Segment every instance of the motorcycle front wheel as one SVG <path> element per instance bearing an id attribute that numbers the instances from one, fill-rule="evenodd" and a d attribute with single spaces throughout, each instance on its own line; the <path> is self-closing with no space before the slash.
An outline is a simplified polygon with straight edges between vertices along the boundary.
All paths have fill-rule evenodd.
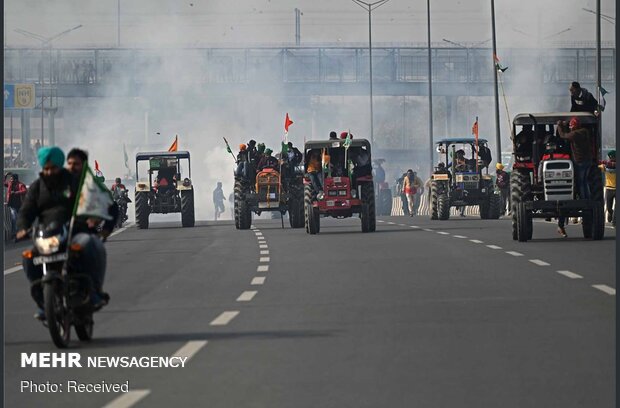
<path id="1" fill-rule="evenodd" d="M 67 348 L 70 340 L 70 325 L 69 314 L 65 305 L 62 290 L 62 282 L 58 280 L 44 283 L 44 306 L 48 329 L 55 345 L 59 348 Z"/>

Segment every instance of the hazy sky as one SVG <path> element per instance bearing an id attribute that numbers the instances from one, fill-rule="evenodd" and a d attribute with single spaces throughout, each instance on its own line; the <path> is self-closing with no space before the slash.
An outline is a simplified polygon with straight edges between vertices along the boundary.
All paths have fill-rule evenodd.
<path id="1" fill-rule="evenodd" d="M 294 43 L 294 10 L 297 6 L 303 12 L 301 28 L 302 43 L 349 42 L 367 43 L 367 13 L 349 0 L 121 0 L 121 46 L 157 46 L 265 43 Z M 115 46 L 117 29 L 117 0 L 6 0 L 5 5 L 5 41 L 8 46 L 36 45 L 34 41 L 14 32 L 17 27 L 48 37 L 80 23 L 83 27 L 59 40 L 55 45 L 59 47 L 102 46 Z M 553 36 L 546 41 L 595 41 L 595 17 L 581 8 L 595 9 L 595 0 L 496 0 L 498 47 L 535 45 L 538 38 Z M 432 0 L 432 42 L 441 42 L 443 38 L 461 42 L 487 41 L 491 35 L 490 0 Z M 426 42 L 426 1 L 392 0 L 373 13 L 373 40 L 377 43 Z M 602 21 L 602 41 L 614 41 L 614 24 Z M 602 13 L 615 16 L 615 0 L 602 0 Z M 567 28 L 571 30 L 556 36 L 552 35 Z"/>

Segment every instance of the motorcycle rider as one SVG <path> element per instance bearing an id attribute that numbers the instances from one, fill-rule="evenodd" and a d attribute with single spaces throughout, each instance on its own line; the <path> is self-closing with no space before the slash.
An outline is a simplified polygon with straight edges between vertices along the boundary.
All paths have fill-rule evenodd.
<path id="1" fill-rule="evenodd" d="M 127 204 L 132 202 L 129 197 L 126 193 L 127 190 L 125 186 L 122 182 L 120 177 L 115 178 L 115 184 L 111 188 L 112 195 L 114 200 L 117 204 L 119 206 L 119 210 L 123 210 L 123 214 L 121 214 L 123 223 L 128 219 L 127 212 Z M 122 194 L 124 190 L 125 194 Z"/>
<path id="2" fill-rule="evenodd" d="M 36 218 L 43 224 L 48 224 L 54 221 L 64 225 L 70 221 L 79 185 L 79 178 L 63 167 L 65 158 L 64 153 L 59 147 L 42 147 L 38 152 L 38 160 L 42 170 L 38 179 L 33 182 L 26 196 L 17 221 L 18 232 L 15 237 L 20 240 L 26 237 Z M 109 296 L 102 291 L 105 269 L 105 250 L 100 239 L 94 236 L 92 232 L 96 225 L 90 218 L 87 222 L 75 222 L 71 244 L 79 244 L 83 249 L 82 259 L 89 265 L 80 265 L 82 270 L 90 273 L 94 284 L 94 290 L 89 299 L 97 309 L 107 304 Z M 40 320 L 45 320 L 43 308 L 43 290 L 41 285 L 42 271 L 42 266 L 35 266 L 32 259 L 24 259 L 23 267 L 31 286 L 31 295 L 38 308 L 34 317 Z M 102 233 L 105 237 L 112 231 L 109 227 L 104 226 Z M 72 151 L 74 158 L 86 153 Z"/>

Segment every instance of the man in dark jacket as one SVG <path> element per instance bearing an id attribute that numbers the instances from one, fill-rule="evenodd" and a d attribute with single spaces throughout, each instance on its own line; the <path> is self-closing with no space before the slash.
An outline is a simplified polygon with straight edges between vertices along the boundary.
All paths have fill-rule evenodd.
<path id="1" fill-rule="evenodd" d="M 78 178 L 62 167 L 64 162 L 64 153 L 57 147 L 44 147 L 39 150 L 38 159 L 42 169 L 40 176 L 31 186 L 26 196 L 17 221 L 17 239 L 24 239 L 37 217 L 42 225 L 47 225 L 55 221 L 60 225 L 66 224 L 70 221 L 78 189 Z M 107 295 L 102 290 L 105 266 L 101 253 L 98 249 L 100 240 L 92 235 L 92 230 L 87 223 L 76 223 L 73 232 L 72 243 L 82 245 L 84 258 L 89 265 L 77 265 L 81 269 L 91 272 L 95 288 L 90 300 L 97 309 L 107 303 Z M 43 308 L 43 293 L 41 284 L 42 272 L 42 267 L 34 265 L 32 259 L 24 259 L 23 267 L 27 277 L 31 284 L 31 294 L 38 307 L 35 317 L 40 320 L 45 320 Z"/>
<path id="2" fill-rule="evenodd" d="M 498 162 L 496 165 L 496 187 L 500 190 L 502 202 L 502 206 L 501 213 L 502 215 L 506 214 L 507 207 L 510 212 L 510 182 L 509 175 L 504 169 L 504 165 Z"/>
<path id="3" fill-rule="evenodd" d="M 569 89 L 571 97 L 571 112 L 585 112 L 594 113 L 598 108 L 598 104 L 596 100 L 592 94 L 586 89 L 581 87 L 579 83 L 575 81 L 571 83 L 571 85 Z"/>

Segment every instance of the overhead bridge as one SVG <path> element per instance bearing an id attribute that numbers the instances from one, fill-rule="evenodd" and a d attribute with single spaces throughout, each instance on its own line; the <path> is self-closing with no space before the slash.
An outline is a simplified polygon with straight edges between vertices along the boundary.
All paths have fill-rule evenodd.
<path id="1" fill-rule="evenodd" d="M 4 78 L 7 83 L 28 82 L 53 88 L 58 97 L 80 97 L 141 96 L 178 90 L 227 96 L 255 94 L 293 96 L 346 96 L 367 95 L 369 78 L 368 49 L 363 47 L 325 47 L 194 48 L 174 49 L 8 49 L 4 49 Z M 594 87 L 596 71 L 595 48 L 577 48 L 529 49 L 510 49 L 502 51 L 501 64 L 510 68 L 501 77 L 510 95 L 530 95 L 567 96 L 568 83 L 577 80 L 590 89 Z M 493 74 L 492 51 L 487 48 L 441 48 L 432 49 L 433 94 L 439 96 L 493 96 Z M 392 96 L 423 96 L 428 94 L 427 51 L 425 47 L 373 47 L 373 91 L 375 95 Z M 609 90 L 615 90 L 615 48 L 603 48 L 602 53 L 602 83 Z"/>

